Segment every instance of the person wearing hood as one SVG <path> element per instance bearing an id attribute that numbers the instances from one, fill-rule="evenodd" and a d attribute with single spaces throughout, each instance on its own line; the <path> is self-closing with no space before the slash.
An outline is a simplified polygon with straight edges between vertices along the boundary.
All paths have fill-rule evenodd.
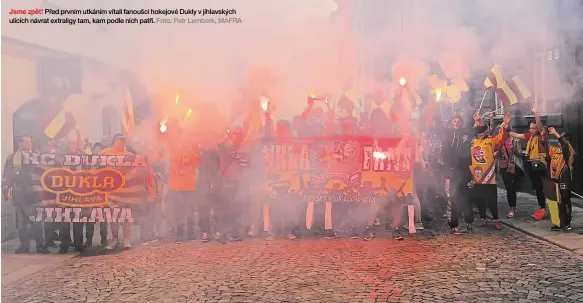
<path id="1" fill-rule="evenodd" d="M 505 114 L 502 126 L 502 131 L 494 137 L 488 136 L 489 128 L 478 115 L 475 118 L 476 123 L 474 127 L 475 135 L 471 142 L 470 153 L 471 151 L 471 162 L 470 169 L 472 177 L 469 185 L 471 189 L 471 197 L 479 209 L 480 220 L 476 226 L 482 227 L 486 225 L 486 208 L 490 210 L 492 217 L 495 222 L 495 228 L 500 230 L 502 225 L 499 219 L 498 210 L 496 176 L 496 163 L 494 153 L 502 146 L 509 136 L 509 128 L 511 117 L 510 113 Z M 468 225 L 468 229 L 472 228 Z"/>
<path id="2" fill-rule="evenodd" d="M 445 191 L 447 199 L 447 207 L 445 215 L 448 219 L 448 223 L 454 234 L 461 234 L 458 225 L 458 208 L 466 204 L 468 197 L 468 192 L 467 183 L 470 178 L 468 167 L 471 161 L 468 154 L 470 146 L 469 136 L 471 129 L 467 127 L 462 127 L 463 121 L 460 116 L 454 116 L 451 121 L 451 128 L 444 131 L 442 138 L 443 169 L 445 177 Z M 470 216 L 473 212 L 464 211 L 466 223 L 471 222 Z"/>

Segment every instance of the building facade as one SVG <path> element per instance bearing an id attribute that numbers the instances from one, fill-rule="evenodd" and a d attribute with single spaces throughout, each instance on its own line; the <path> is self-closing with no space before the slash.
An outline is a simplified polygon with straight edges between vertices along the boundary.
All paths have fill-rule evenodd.
<path id="1" fill-rule="evenodd" d="M 124 93 L 129 84 L 136 97 L 134 102 L 138 108 L 143 108 L 142 104 L 148 102 L 147 97 L 138 81 L 134 80 L 128 81 L 128 74 L 97 60 L 37 45 L 2 35 L 2 108 L 1 115 L 2 131 L 1 159 L 3 165 L 9 154 L 15 150 L 14 138 L 15 132 L 26 132 L 26 130 L 14 130 L 14 120 L 24 118 L 15 116 L 25 105 L 45 98 L 43 86 L 47 81 L 47 74 L 56 75 L 46 70 L 46 62 L 55 61 L 59 63 L 68 62 L 73 62 L 75 66 L 72 71 L 57 66 L 57 73 L 63 73 L 56 77 L 76 84 L 70 96 L 65 100 L 69 106 L 84 138 L 88 138 L 92 142 L 98 142 L 102 137 L 104 133 L 116 133 L 121 131 L 121 120 L 120 115 L 124 102 Z M 2 203 L 2 239 L 8 236 L 14 229 L 11 203 Z M 30 117 L 31 128 L 33 123 L 38 123 L 36 117 Z"/>

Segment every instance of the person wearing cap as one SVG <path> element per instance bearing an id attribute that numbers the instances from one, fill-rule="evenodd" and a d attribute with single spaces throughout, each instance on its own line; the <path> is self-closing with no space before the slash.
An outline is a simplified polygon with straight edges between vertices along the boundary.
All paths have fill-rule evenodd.
<path id="1" fill-rule="evenodd" d="M 575 152 L 569 141 L 569 135 L 565 133 L 559 134 L 552 126 L 548 130 L 549 134 L 553 135 L 558 139 L 560 147 L 549 146 L 549 156 L 550 160 L 549 171 L 549 176 L 552 182 L 557 183 L 559 190 L 558 204 L 559 212 L 560 226 L 555 225 L 551 227 L 551 231 L 558 231 L 562 230 L 567 231 L 571 230 L 572 209 L 571 194 L 571 184 L 574 166 L 575 156 Z"/>
<path id="2" fill-rule="evenodd" d="M 105 155 L 134 155 L 127 150 L 126 142 L 126 138 L 121 134 L 116 134 L 112 139 L 112 143 L 111 147 L 103 149 L 100 154 Z M 111 224 L 112 239 L 108 243 L 106 249 L 110 250 L 115 249 L 118 245 L 122 244 L 119 240 L 119 223 L 113 221 Z M 124 249 L 131 249 L 131 229 L 132 223 L 128 222 L 123 222 L 122 226 L 124 238 L 123 239 L 123 245 Z"/>
<path id="3" fill-rule="evenodd" d="M 40 203 L 40 197 L 38 192 L 33 189 L 33 181 L 32 177 L 33 171 L 33 166 L 29 165 L 23 165 L 22 160 L 22 153 L 26 152 L 28 153 L 32 152 L 32 141 L 31 136 L 18 136 L 17 143 L 18 148 L 16 152 L 9 155 L 5 163 L 2 178 L 2 193 L 5 200 L 12 199 L 16 211 L 18 227 L 17 228 L 20 241 L 19 247 L 15 250 L 15 254 L 29 253 L 30 240 L 34 240 L 36 244 L 36 252 L 45 254 L 50 252 L 44 244 L 42 222 L 34 222 L 30 220 L 29 216 L 35 215 L 35 204 Z"/>
<path id="4" fill-rule="evenodd" d="M 469 186 L 472 200 L 478 207 L 480 219 L 477 226 L 481 227 L 486 226 L 486 209 L 490 210 L 492 217 L 495 222 L 495 228 L 500 230 L 502 225 L 499 219 L 497 197 L 496 174 L 496 162 L 494 154 L 504 143 L 508 139 L 510 127 L 511 114 L 507 113 L 504 117 L 502 127 L 502 131 L 494 137 L 488 137 L 489 127 L 482 121 L 480 116 L 476 115 L 474 119 L 476 123 L 474 127 L 476 136 L 471 141 L 470 151 L 471 155 L 471 160 L 470 171 L 472 175 Z M 470 222 L 466 221 L 468 229 L 473 220 L 473 214 L 471 210 L 471 203 L 465 207 L 464 215 L 472 216 Z"/>

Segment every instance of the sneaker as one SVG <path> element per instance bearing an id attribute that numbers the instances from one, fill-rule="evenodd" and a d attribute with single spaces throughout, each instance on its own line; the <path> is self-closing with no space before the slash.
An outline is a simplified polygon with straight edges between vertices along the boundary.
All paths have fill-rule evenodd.
<path id="1" fill-rule="evenodd" d="M 289 234 L 288 232 L 287 239 L 289 240 L 293 240 L 297 239 L 297 237 L 294 233 L 290 232 Z"/>
<path id="2" fill-rule="evenodd" d="M 572 229 L 571 225 L 566 225 L 568 226 L 565 226 L 564 230 L 567 231 L 571 231 Z"/>
<path id="3" fill-rule="evenodd" d="M 416 222 L 415 225 L 415 229 L 418 230 L 424 230 L 424 228 L 422 222 Z"/>
<path id="4" fill-rule="evenodd" d="M 106 247 L 107 250 L 112 250 L 116 248 L 118 243 L 118 239 L 114 239 L 116 238 L 112 239 L 111 240 Z"/>
<path id="5" fill-rule="evenodd" d="M 176 243 L 182 243 L 183 241 L 183 237 L 181 236 L 177 236 L 175 242 Z"/>
<path id="6" fill-rule="evenodd" d="M 452 227 L 452 234 L 455 235 L 461 235 L 462 233 L 458 227 L 454 227 L 453 229 Z"/>
<path id="7" fill-rule="evenodd" d="M 464 227 L 461 231 L 463 233 L 471 233 L 473 230 L 472 224 L 468 224 L 466 223 Z"/>
<path id="8" fill-rule="evenodd" d="M 131 247 L 131 242 L 129 238 L 124 238 L 123 245 L 124 249 L 131 249 L 132 245 Z"/>
<path id="9" fill-rule="evenodd" d="M 48 247 L 57 248 L 57 244 L 52 240 L 48 240 L 50 241 L 46 241 L 45 246 Z"/>
<path id="10" fill-rule="evenodd" d="M 217 241 L 221 239 L 222 238 L 222 234 L 219 232 L 215 232 L 215 240 Z"/>
<path id="11" fill-rule="evenodd" d="M 270 234 L 264 239 L 267 241 L 272 241 L 276 240 L 276 237 L 274 235 Z"/>
<path id="12" fill-rule="evenodd" d="M 224 235 L 220 235 L 217 239 L 216 237 L 217 242 L 221 244 L 227 244 L 228 242 L 225 236 Z"/>
<path id="13" fill-rule="evenodd" d="M 250 229 L 247 235 L 250 237 L 256 237 L 258 234 L 258 227 L 254 224 L 252 225 L 251 225 Z"/>
<path id="14" fill-rule="evenodd" d="M 563 230 L 558 226 L 554 225 L 551 227 L 551 231 L 553 231 L 557 232 Z"/>
<path id="15" fill-rule="evenodd" d="M 358 239 L 359 237 L 359 236 L 355 229 L 351 229 L 349 233 L 349 237 L 352 239 Z"/>
<path id="16" fill-rule="evenodd" d="M 487 224 L 486 220 L 482 219 L 479 219 L 476 224 L 477 227 L 485 227 Z"/>
<path id="17" fill-rule="evenodd" d="M 209 242 L 210 238 L 210 237 L 209 233 L 205 232 L 203 234 L 202 232 L 201 241 L 202 242 L 204 243 Z"/>
<path id="18" fill-rule="evenodd" d="M 375 220 L 373 226 L 381 226 L 381 222 L 380 222 L 379 218 L 375 218 Z"/>
<path id="19" fill-rule="evenodd" d="M 531 217 L 537 220 L 543 220 L 545 218 L 546 214 L 546 209 L 539 209 L 539 210 L 535 212 L 535 213 L 531 215 Z"/>
<path id="20" fill-rule="evenodd" d="M 393 238 L 396 240 L 404 240 L 404 239 L 401 234 L 399 229 L 397 228 L 393 230 Z"/>
<path id="21" fill-rule="evenodd" d="M 507 218 L 515 218 L 515 212 L 512 208 L 506 215 Z"/>
<path id="22" fill-rule="evenodd" d="M 371 227 L 367 227 L 365 230 L 363 238 L 364 241 L 369 241 L 373 239 L 376 233 L 375 229 Z"/>
<path id="23" fill-rule="evenodd" d="M 501 230 L 502 228 L 502 224 L 500 220 L 495 220 L 495 227 L 497 230 Z"/>
<path id="24" fill-rule="evenodd" d="M 237 242 L 242 241 L 242 238 L 237 235 L 232 235 L 229 237 L 229 241 L 233 242 Z"/>
<path id="25" fill-rule="evenodd" d="M 328 230 L 326 234 L 325 239 L 334 239 L 340 237 L 340 234 L 338 230 Z"/>
<path id="26" fill-rule="evenodd" d="M 49 254 L 50 252 L 47 247 L 43 245 L 44 246 L 40 246 L 36 248 L 36 252 L 42 254 Z"/>

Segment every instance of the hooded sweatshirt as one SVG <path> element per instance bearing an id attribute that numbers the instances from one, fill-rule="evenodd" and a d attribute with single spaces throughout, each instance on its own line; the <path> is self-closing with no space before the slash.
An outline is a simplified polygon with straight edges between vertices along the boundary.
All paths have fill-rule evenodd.
<path id="1" fill-rule="evenodd" d="M 470 147 L 471 129 L 465 128 L 453 129 L 455 128 L 443 129 L 442 146 L 443 161 L 445 169 L 454 170 L 467 170 L 469 165 L 471 162 L 469 151 Z"/>

